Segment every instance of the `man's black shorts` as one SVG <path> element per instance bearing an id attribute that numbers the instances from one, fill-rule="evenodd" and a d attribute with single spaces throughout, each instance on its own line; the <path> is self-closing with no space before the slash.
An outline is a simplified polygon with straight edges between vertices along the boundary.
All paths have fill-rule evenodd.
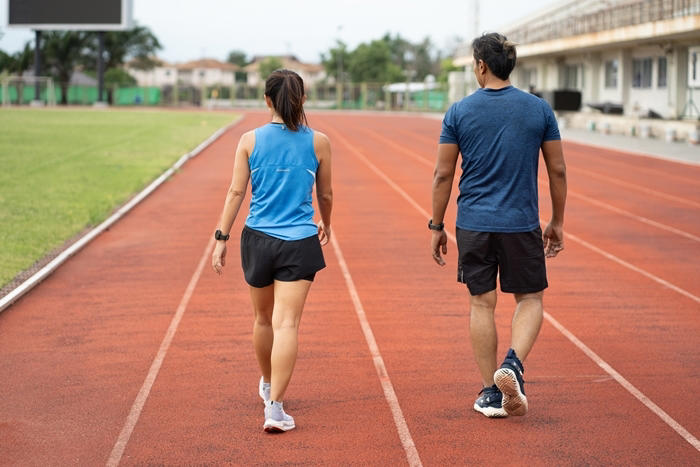
<path id="1" fill-rule="evenodd" d="M 459 255 L 458 270 L 458 282 L 465 283 L 472 295 L 479 295 L 495 289 L 497 275 L 500 271 L 500 285 L 503 292 L 523 294 L 541 291 L 548 287 L 542 235 L 540 227 L 530 232 L 506 233 L 478 232 L 456 228 Z"/>
<path id="2" fill-rule="evenodd" d="M 246 282 L 251 286 L 260 288 L 268 286 L 276 280 L 288 282 L 300 280 L 314 281 L 315 273 L 325 267 L 325 263 L 320 243 L 317 235 L 298 240 L 288 241 L 276 238 L 245 226 L 241 235 L 241 262 Z"/>

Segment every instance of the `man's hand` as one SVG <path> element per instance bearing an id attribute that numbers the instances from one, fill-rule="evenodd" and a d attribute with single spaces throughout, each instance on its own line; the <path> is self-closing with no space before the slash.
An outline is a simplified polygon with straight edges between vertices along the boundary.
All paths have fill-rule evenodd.
<path id="1" fill-rule="evenodd" d="M 543 233 L 543 241 L 546 258 L 554 258 L 560 251 L 564 249 L 563 240 L 563 228 L 561 224 L 555 224 L 550 222 L 546 227 Z"/>
<path id="2" fill-rule="evenodd" d="M 226 243 L 223 241 L 217 241 L 214 248 L 212 256 L 212 266 L 214 270 L 217 274 L 222 275 L 223 269 L 224 264 L 225 266 L 226 247 Z"/>
<path id="3" fill-rule="evenodd" d="M 446 234 L 444 230 L 438 231 L 433 230 L 432 232 L 431 245 L 432 257 L 438 265 L 443 266 L 446 264 L 441 255 L 441 254 L 447 254 L 447 238 Z"/>
<path id="4" fill-rule="evenodd" d="M 323 220 L 320 220 L 318 224 L 317 223 L 318 229 L 318 236 L 321 246 L 325 246 L 329 241 L 331 237 L 331 227 L 324 224 Z"/>

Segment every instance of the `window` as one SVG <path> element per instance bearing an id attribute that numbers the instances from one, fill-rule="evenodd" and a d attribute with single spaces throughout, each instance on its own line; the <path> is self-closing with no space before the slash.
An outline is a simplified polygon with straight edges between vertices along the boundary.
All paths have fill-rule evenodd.
<path id="1" fill-rule="evenodd" d="M 578 73 L 579 65 L 570 65 L 566 64 L 568 65 L 564 65 L 563 71 L 563 75 L 562 86 L 566 89 L 578 89 Z"/>
<path id="2" fill-rule="evenodd" d="M 523 71 L 523 84 L 529 87 L 535 87 L 537 80 L 537 70 L 534 68 L 525 68 Z"/>
<path id="3" fill-rule="evenodd" d="M 652 58 L 644 58 L 640 59 L 633 59 L 632 64 L 632 88 L 651 88 L 652 76 Z"/>
<path id="4" fill-rule="evenodd" d="M 657 88 L 667 88 L 667 61 L 666 57 L 658 57 L 657 81 Z"/>
<path id="5" fill-rule="evenodd" d="M 618 64 L 618 60 L 613 60 L 605 62 L 605 88 L 617 88 L 618 78 L 618 70 L 619 66 Z"/>

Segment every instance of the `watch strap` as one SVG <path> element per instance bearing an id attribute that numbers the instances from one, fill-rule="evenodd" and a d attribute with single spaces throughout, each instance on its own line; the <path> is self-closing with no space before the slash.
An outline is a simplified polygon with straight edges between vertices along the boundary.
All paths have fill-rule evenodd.
<path id="1" fill-rule="evenodd" d="M 225 235 L 221 232 L 222 231 L 217 229 L 214 236 L 216 240 L 221 240 L 226 241 L 229 239 L 230 235 L 230 234 Z"/>
<path id="2" fill-rule="evenodd" d="M 444 230 L 444 222 L 437 224 L 433 224 L 431 218 L 428 223 L 428 228 L 431 230 L 440 231 Z"/>

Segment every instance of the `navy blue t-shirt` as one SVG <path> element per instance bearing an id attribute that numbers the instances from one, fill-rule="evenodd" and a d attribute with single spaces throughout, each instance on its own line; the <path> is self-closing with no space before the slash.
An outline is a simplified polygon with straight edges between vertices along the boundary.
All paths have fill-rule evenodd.
<path id="1" fill-rule="evenodd" d="M 496 90 L 485 88 L 480 89 L 450 107 L 443 120 L 440 143 L 457 144 L 462 155 L 462 172 L 459 183 L 460 193 L 458 199 L 457 227 L 467 230 L 489 232 L 527 232 L 539 227 L 537 171 L 540 147 L 544 141 L 559 140 L 560 136 L 555 116 L 546 101 L 511 86 Z"/>

